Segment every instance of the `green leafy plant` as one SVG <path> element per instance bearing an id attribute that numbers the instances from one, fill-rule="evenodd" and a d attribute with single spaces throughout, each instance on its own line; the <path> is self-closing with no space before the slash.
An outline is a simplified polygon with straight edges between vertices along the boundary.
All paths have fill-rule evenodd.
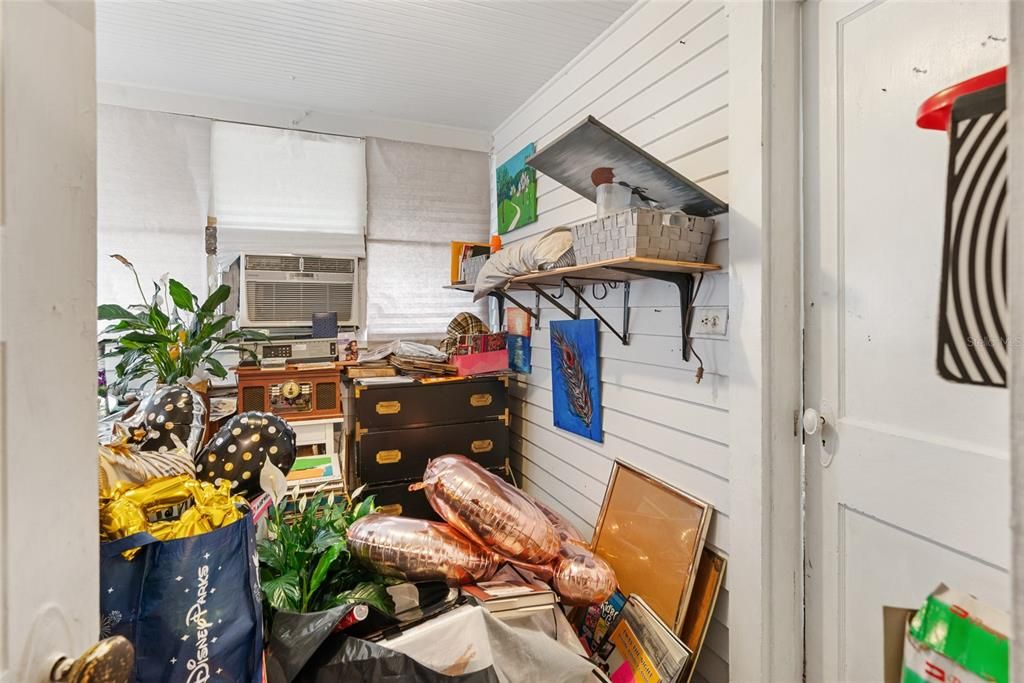
<path id="1" fill-rule="evenodd" d="M 351 524 L 375 510 L 373 495 L 358 503 L 350 499 L 343 505 L 336 505 L 334 493 L 325 498 L 321 492 L 297 500 L 297 514 L 286 516 L 281 510 L 285 503 L 274 507 L 268 521 L 268 538 L 258 542 L 261 581 L 265 604 L 265 613 L 271 619 L 275 611 L 316 612 L 349 603 L 363 602 L 385 613 L 394 613 L 394 604 L 385 587 L 394 582 L 361 566 L 351 555 L 347 546 L 346 531 Z"/>
<path id="2" fill-rule="evenodd" d="M 252 355 L 252 350 L 239 346 L 239 342 L 266 340 L 266 334 L 251 330 L 230 330 L 233 316 L 217 314 L 217 308 L 230 296 L 231 288 L 221 284 L 203 303 L 184 285 L 173 278 L 154 285 L 154 293 L 147 300 L 134 265 L 121 255 L 113 254 L 113 258 L 127 267 L 133 275 L 143 303 L 125 307 L 115 304 L 98 305 L 97 316 L 99 320 L 114 321 L 100 334 L 114 344 L 103 356 L 120 357 L 116 367 L 117 379 L 109 386 L 119 395 L 132 383 L 145 385 L 152 381 L 168 384 L 193 377 L 202 369 L 219 378 L 227 377 L 227 369 L 213 355 L 222 350 L 235 350 L 244 355 Z"/>

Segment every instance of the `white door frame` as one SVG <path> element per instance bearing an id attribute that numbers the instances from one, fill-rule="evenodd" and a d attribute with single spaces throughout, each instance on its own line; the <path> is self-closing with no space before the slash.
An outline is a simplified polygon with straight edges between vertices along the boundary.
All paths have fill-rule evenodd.
<path id="1" fill-rule="evenodd" d="M 1024 336 L 1024 206 L 1024 188 L 1017 179 L 1024 175 L 1024 74 L 1023 68 L 1009 68 L 1007 90 L 1009 150 L 1008 157 L 1010 166 L 1009 185 L 1010 211 L 1007 235 L 1011 342 L 1009 346 L 1011 363 L 1009 381 L 1011 420 L 1010 430 L 1011 506 L 1011 601 L 1014 639 L 1019 644 L 1024 633 L 1024 362 L 1022 340 Z M 1013 67 L 1024 65 L 1024 9 L 1020 2 L 1010 2 L 1010 60 Z M 1011 654 L 1011 680 L 1024 681 L 1024 656 Z"/>
<path id="2" fill-rule="evenodd" d="M 99 615 L 96 423 L 96 125 L 94 10 L 91 0 L 68 2 L 40 0 L 0 4 L 0 163 L 0 464 L 0 681 L 14 683 L 46 682 L 58 654 L 77 656 L 97 640 Z"/>
<path id="3" fill-rule="evenodd" d="M 800 113 L 801 53 L 800 4 L 794 0 L 738 1 L 728 2 L 730 65 L 729 133 L 730 205 L 730 476 L 731 506 L 729 582 L 730 678 L 734 681 L 801 681 L 803 673 L 803 535 L 801 512 L 802 462 L 801 439 L 794 426 L 801 406 L 802 379 L 801 136 Z"/>

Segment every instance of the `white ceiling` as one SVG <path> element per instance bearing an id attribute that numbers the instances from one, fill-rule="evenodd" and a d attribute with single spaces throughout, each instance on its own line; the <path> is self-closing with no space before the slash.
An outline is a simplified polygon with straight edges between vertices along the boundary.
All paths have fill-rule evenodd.
<path id="1" fill-rule="evenodd" d="M 371 116 L 492 131 L 525 100 L 609 26 L 634 2 L 630 0 L 368 0 L 300 1 L 177 0 L 98 0 L 96 12 L 98 81 L 337 114 Z"/>

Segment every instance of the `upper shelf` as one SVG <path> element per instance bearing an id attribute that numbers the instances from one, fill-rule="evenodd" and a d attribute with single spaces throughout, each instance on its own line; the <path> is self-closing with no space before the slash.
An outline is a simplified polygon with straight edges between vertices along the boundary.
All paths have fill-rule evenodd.
<path id="1" fill-rule="evenodd" d="M 531 273 L 513 278 L 510 282 L 508 289 L 515 290 L 527 290 L 534 286 L 558 286 L 564 278 L 586 280 L 617 281 L 640 279 L 646 277 L 645 272 L 676 273 L 700 273 L 721 270 L 721 265 L 708 263 L 679 261 L 634 257 L 622 257 L 593 263 Z M 473 291 L 474 287 L 473 283 L 446 285 L 444 288 L 461 291 Z"/>
<path id="2" fill-rule="evenodd" d="M 627 272 L 636 271 L 674 273 L 697 273 L 720 270 L 721 266 L 716 264 L 633 257 L 621 257 L 588 264 L 532 273 L 514 278 L 511 282 L 511 289 L 528 289 L 530 285 L 559 285 L 563 278 L 617 281 L 639 279 L 645 278 L 644 272 Z"/>

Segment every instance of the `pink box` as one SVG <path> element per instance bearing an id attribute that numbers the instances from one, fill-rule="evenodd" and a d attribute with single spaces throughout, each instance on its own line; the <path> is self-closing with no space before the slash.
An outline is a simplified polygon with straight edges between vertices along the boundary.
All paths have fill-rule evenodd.
<path id="1" fill-rule="evenodd" d="M 457 367 L 459 376 L 465 376 L 502 371 L 508 369 L 508 349 L 481 353 L 452 356 L 450 362 Z"/>

